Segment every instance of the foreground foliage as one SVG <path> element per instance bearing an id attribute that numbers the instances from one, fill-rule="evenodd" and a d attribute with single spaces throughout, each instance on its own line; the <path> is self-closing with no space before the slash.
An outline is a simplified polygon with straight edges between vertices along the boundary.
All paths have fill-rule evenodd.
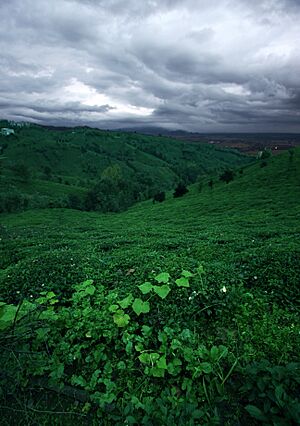
<path id="1" fill-rule="evenodd" d="M 214 305 L 222 304 L 226 299 L 226 287 L 220 288 L 218 301 L 201 309 L 201 303 L 210 292 L 202 278 L 204 271 L 201 264 L 195 275 L 185 269 L 179 278 L 173 280 L 168 273 L 162 273 L 142 284 L 125 296 L 109 290 L 102 285 L 95 286 L 91 279 L 77 286 L 70 300 L 61 302 L 53 292 L 42 292 L 40 297 L 31 302 L 23 300 L 17 306 L 2 304 L 0 314 L 0 327 L 3 332 L 1 342 L 9 352 L 1 357 L 9 374 L 4 380 L 7 394 L 16 395 L 19 387 L 44 388 L 65 395 L 74 394 L 81 402 L 78 413 L 88 416 L 95 415 L 106 424 L 190 424 L 218 424 L 226 422 L 239 411 L 245 409 L 251 417 L 267 424 L 295 424 L 300 415 L 300 403 L 298 397 L 300 378 L 300 364 L 295 363 L 282 367 L 272 367 L 267 362 L 259 364 L 245 364 L 245 355 L 236 356 L 233 350 L 223 345 L 207 346 L 204 342 L 205 312 Z M 174 317 L 167 319 L 164 311 L 167 303 L 179 309 L 179 300 L 197 298 L 199 307 L 193 315 L 193 329 L 181 327 Z M 247 295 L 234 294 L 234 299 L 241 299 Z M 237 309 L 236 302 L 230 302 L 231 309 Z M 18 377 L 18 382 L 12 379 Z"/>

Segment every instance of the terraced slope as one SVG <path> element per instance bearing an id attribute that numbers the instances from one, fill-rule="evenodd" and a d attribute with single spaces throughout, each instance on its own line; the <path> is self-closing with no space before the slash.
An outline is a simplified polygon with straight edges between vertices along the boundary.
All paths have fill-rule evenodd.
<path id="1" fill-rule="evenodd" d="M 188 194 L 176 200 L 170 192 L 163 203 L 142 202 L 119 214 L 102 214 L 63 209 L 34 210 L 16 214 L 1 215 L 1 257 L 0 293 L 5 302 L 15 304 L 24 297 L 48 312 L 47 322 L 38 316 L 38 332 L 32 326 L 37 320 L 33 313 L 30 319 L 31 329 L 17 338 L 0 336 L 0 343 L 10 349 L 2 352 L 1 364 L 16 377 L 18 373 L 25 384 L 20 387 L 13 379 L 3 378 L 7 390 L 1 414 L 9 421 L 15 416 L 14 409 L 24 410 L 18 401 L 25 401 L 28 423 L 49 424 L 49 414 L 42 411 L 68 412 L 68 415 L 52 414 L 52 421 L 77 424 L 83 421 L 104 424 L 223 424 L 230 425 L 285 424 L 294 425 L 299 415 L 299 317 L 300 151 L 296 150 L 293 156 L 287 153 L 247 167 L 228 184 L 221 182 L 216 176 L 212 190 L 208 185 L 209 179 L 204 177 L 199 193 L 199 184 L 192 185 Z M 55 293 L 58 301 L 52 305 L 39 300 L 42 291 Z M 37 396 L 31 377 L 36 377 L 44 387 L 44 397 Z M 77 405 L 67 396 L 69 388 L 82 392 Z M 151 282 L 151 294 L 144 294 L 138 286 Z M 39 358 L 29 357 L 23 353 L 39 353 Z M 58 397 L 56 391 L 59 384 L 63 392 Z M 50 317 L 51 305 L 57 317 Z"/>

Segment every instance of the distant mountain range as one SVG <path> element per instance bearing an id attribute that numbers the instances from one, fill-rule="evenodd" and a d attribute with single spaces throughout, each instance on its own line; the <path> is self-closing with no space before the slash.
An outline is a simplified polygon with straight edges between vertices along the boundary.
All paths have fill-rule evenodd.
<path id="1" fill-rule="evenodd" d="M 274 154 L 300 145 L 300 134 L 290 133 L 209 133 L 189 132 L 181 129 L 175 130 L 167 129 L 159 127 L 139 127 L 135 128 L 127 128 L 119 129 L 119 131 L 128 132 L 136 132 L 148 135 L 165 136 L 174 138 L 179 140 L 192 142 L 195 143 L 207 143 L 220 146 L 237 149 L 242 152 L 252 155 L 256 155 L 258 151 L 262 150 L 265 148 L 271 149 Z"/>

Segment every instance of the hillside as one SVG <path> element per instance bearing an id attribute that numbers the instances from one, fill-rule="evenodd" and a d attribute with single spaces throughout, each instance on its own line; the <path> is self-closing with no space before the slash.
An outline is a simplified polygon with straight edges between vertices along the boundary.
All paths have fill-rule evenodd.
<path id="1" fill-rule="evenodd" d="M 234 168 L 248 164 L 252 160 L 236 151 L 213 147 L 207 144 L 195 145 L 178 141 L 167 137 L 147 136 L 131 133 L 106 131 L 87 128 L 72 128 L 68 129 L 48 128 L 32 124 L 22 127 L 2 121 L 0 127 L 11 127 L 15 133 L 9 136 L 0 135 L 0 158 L 2 172 L 0 182 L 0 211 L 15 211 L 29 208 L 68 207 L 86 210 L 117 211 L 124 210 L 129 206 L 139 201 L 151 198 L 158 192 L 172 189 L 182 180 L 186 183 L 195 182 L 198 177 L 218 172 L 227 168 Z M 96 188 L 96 193 L 91 195 L 87 203 L 87 195 Z M 112 199 L 104 203 L 110 190 Z"/>
<path id="2" fill-rule="evenodd" d="M 6 389 L 1 416 L 9 421 L 17 415 L 10 407 L 22 411 L 25 403 L 27 424 L 49 424 L 49 409 L 57 424 L 106 424 L 189 425 L 213 424 L 220 425 L 296 424 L 300 414 L 299 393 L 299 343 L 300 213 L 300 150 L 295 150 L 293 155 L 286 153 L 246 167 L 228 185 L 213 176 L 214 186 L 209 188 L 210 176 L 190 187 L 189 193 L 175 200 L 170 191 L 164 203 L 141 202 L 119 214 L 104 214 L 63 209 L 48 209 L 1 215 L 1 260 L 0 289 L 2 300 L 15 305 L 24 298 L 29 301 L 21 309 L 24 320 L 2 319 L 2 328 L 10 330 L 12 320 L 14 331 L 0 337 L 0 344 L 9 349 L 2 352 L 1 363 L 9 374 L 2 376 Z M 12 305 L 4 305 L 4 313 L 14 309 Z M 69 414 L 60 416 L 57 411 Z"/>

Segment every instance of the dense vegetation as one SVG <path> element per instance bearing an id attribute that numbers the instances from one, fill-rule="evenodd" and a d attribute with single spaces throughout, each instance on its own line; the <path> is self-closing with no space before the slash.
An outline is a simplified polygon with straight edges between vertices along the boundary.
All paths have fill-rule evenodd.
<path id="1" fill-rule="evenodd" d="M 187 184 L 208 173 L 217 173 L 226 168 L 249 163 L 249 158 L 233 150 L 218 149 L 207 144 L 191 144 L 177 141 L 166 137 L 146 136 L 132 133 L 105 131 L 87 128 L 74 128 L 66 129 L 46 128 L 33 124 L 25 127 L 12 126 L 7 122 L 0 122 L 0 127 L 13 127 L 15 135 L 0 136 L 0 212 L 20 211 L 31 208 L 55 208 L 66 207 L 82 210 L 96 210 L 104 212 L 116 212 L 124 210 L 138 201 L 149 199 L 159 192 L 172 189 L 182 180 Z"/>
<path id="2" fill-rule="evenodd" d="M 270 158 L 234 171 L 231 179 L 220 178 L 228 166 L 214 176 L 204 176 L 180 197 L 173 197 L 173 191 L 167 192 L 164 202 L 144 201 L 119 214 L 106 214 L 66 209 L 42 209 L 1 215 L 0 330 L 1 417 L 6 424 L 185 425 L 297 425 L 300 417 L 299 312 L 299 276 L 300 150 Z"/>

